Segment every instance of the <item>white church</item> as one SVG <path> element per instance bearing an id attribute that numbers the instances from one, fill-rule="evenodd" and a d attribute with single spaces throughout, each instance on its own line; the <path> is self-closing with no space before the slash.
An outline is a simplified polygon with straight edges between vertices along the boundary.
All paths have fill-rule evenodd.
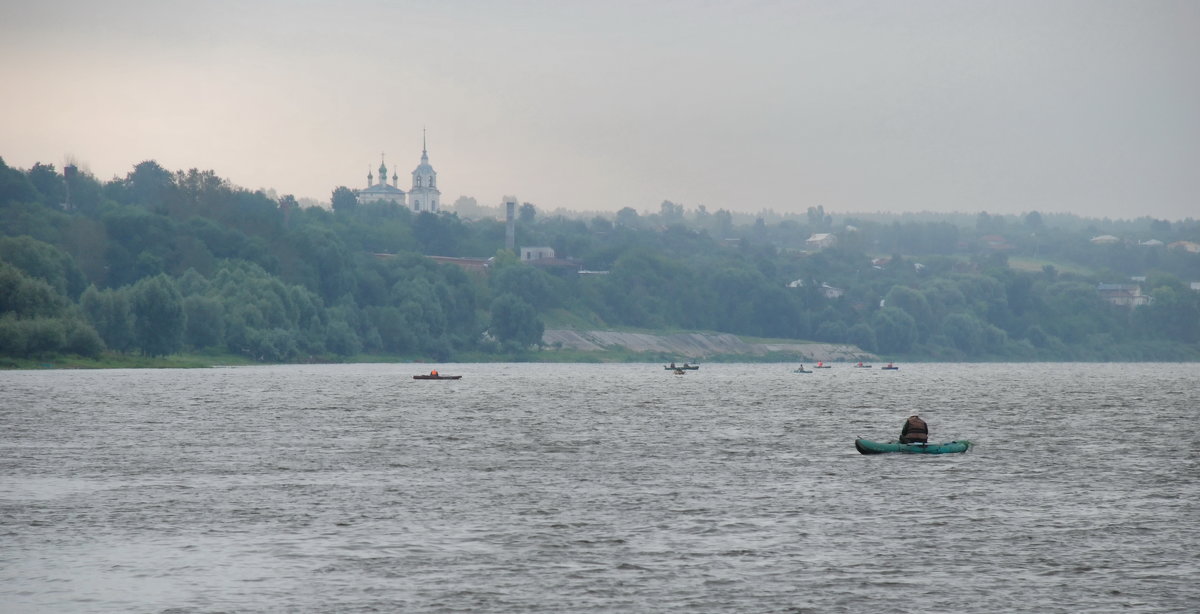
<path id="1" fill-rule="evenodd" d="M 420 163 L 412 172 L 412 185 L 407 193 L 399 187 L 398 173 L 394 170 L 389 184 L 388 169 L 382 158 L 379 170 L 379 181 L 375 182 L 375 176 L 368 170 L 368 187 L 355 192 L 359 203 L 366 203 L 390 200 L 399 205 L 407 206 L 413 211 L 418 213 L 423 211 L 438 212 L 440 208 L 440 191 L 437 186 L 437 173 L 429 163 L 426 146 L 423 137 L 423 147 Z"/>

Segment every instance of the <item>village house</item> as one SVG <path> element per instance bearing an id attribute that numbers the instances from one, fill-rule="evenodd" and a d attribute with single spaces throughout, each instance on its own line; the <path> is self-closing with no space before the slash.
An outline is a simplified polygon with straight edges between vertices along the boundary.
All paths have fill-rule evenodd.
<path id="1" fill-rule="evenodd" d="M 1200 253 L 1200 244 L 1189 241 L 1176 241 L 1168 244 L 1167 248 L 1173 250 L 1180 250 L 1192 253 Z"/>
<path id="2" fill-rule="evenodd" d="M 551 247 L 520 247 L 520 260 L 524 262 L 543 259 L 551 259 L 555 258 L 555 250 Z"/>
<path id="3" fill-rule="evenodd" d="M 994 234 L 991 234 L 980 237 L 980 241 L 985 248 L 996 251 L 1005 251 L 1015 249 L 1012 245 L 1008 243 L 1006 238 L 1000 235 Z"/>
<path id="4" fill-rule="evenodd" d="M 836 245 L 837 237 L 831 233 L 818 233 L 810 236 L 805 243 L 806 247 L 813 250 L 821 250 Z"/>
<path id="5" fill-rule="evenodd" d="M 1143 295 L 1139 284 L 1111 284 L 1101 283 L 1096 286 L 1099 297 L 1117 306 L 1132 307 L 1149 304 L 1153 298 L 1148 295 Z"/>
<path id="6" fill-rule="evenodd" d="M 539 267 L 545 269 L 560 269 L 558 270 L 570 269 L 578 271 L 581 267 L 580 262 L 572 259 L 557 258 L 554 248 L 544 246 L 520 247 L 520 261 L 525 264 Z"/>
<path id="7" fill-rule="evenodd" d="M 832 300 L 839 298 L 845 294 L 846 290 L 829 285 L 828 283 L 822 282 L 818 287 L 818 291 L 826 298 Z M 806 286 L 804 279 L 798 279 L 786 284 L 790 288 L 802 288 Z"/>
<path id="8" fill-rule="evenodd" d="M 831 300 L 839 298 L 845 294 L 845 290 L 843 289 L 832 286 L 826 283 L 822 283 L 820 287 L 821 292 L 824 297 Z"/>

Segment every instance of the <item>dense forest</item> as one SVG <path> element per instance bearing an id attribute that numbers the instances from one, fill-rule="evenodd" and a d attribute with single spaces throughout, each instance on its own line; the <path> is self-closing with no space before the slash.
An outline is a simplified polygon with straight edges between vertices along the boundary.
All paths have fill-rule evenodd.
<path id="1" fill-rule="evenodd" d="M 545 326 L 719 331 L 747 336 L 849 343 L 891 358 L 942 360 L 1200 360 L 1200 255 L 1188 249 L 1200 241 L 1200 222 L 1151 219 L 1103 220 L 1060 214 L 987 215 L 885 214 L 846 216 L 809 206 L 805 213 L 747 215 L 663 202 L 656 213 L 624 208 L 614 214 L 541 213 L 534 204 L 522 204 L 516 223 L 516 245 L 553 247 L 554 261 L 526 263 L 504 248 L 506 229 L 498 211 L 461 198 L 451 212 L 417 214 L 391 203 L 360 204 L 345 186 L 331 191 L 331 207 L 303 206 L 294 198 L 238 188 L 210 171 L 168 171 L 152 160 L 138 164 L 125 177 L 102 181 L 72 166 L 13 169 L 0 160 L 0 356 L 27 358 L 113 353 L 164 356 L 184 352 L 234 353 L 260 361 L 350 360 L 368 355 L 444 360 L 515 357 L 537 351 Z M 428 256 L 486 259 L 487 268 L 475 270 L 436 261 Z M 1100 292 L 1107 287 L 1127 296 L 1130 306 Z"/>

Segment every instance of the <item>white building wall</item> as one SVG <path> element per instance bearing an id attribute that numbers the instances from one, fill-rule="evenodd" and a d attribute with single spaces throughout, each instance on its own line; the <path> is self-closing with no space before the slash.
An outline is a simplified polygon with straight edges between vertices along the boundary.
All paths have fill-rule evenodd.
<path id="1" fill-rule="evenodd" d="M 552 247 L 522 247 L 520 251 L 520 260 L 524 261 L 550 258 L 551 259 L 555 258 L 555 253 Z"/>

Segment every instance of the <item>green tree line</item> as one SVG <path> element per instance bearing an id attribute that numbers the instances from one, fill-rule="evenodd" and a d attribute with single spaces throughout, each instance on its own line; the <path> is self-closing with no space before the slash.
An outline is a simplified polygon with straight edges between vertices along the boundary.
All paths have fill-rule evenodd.
<path id="1" fill-rule="evenodd" d="M 139 163 L 124 177 L 101 181 L 85 172 L 40 164 L 24 171 L 0 164 L 0 356 L 29 357 L 110 352 L 162 356 L 185 351 L 233 352 L 261 361 L 337 360 L 369 353 L 450 360 L 468 353 L 513 354 L 538 345 L 547 322 L 565 318 L 602 327 L 708 330 L 752 336 L 850 343 L 887 356 L 955 360 L 1200 359 L 1200 295 L 1189 284 L 1200 279 L 1200 255 L 1164 244 L 1200 239 L 1200 225 L 1192 220 L 1092 220 L 1030 212 L 1021 216 L 837 216 L 817 206 L 793 215 L 692 211 L 666 200 L 657 213 L 640 214 L 629 206 L 609 215 L 545 215 L 526 202 L 516 223 L 519 245 L 551 247 L 574 267 L 532 267 L 504 250 L 505 224 L 491 217 L 465 219 L 454 213 L 415 213 L 392 203 L 359 204 L 347 187 L 331 191 L 332 209 L 299 206 L 295 198 L 238 188 L 210 171 L 169 171 L 152 161 Z M 1128 283 L 1133 276 L 1149 302 L 1135 308 L 1112 305 L 1097 293 L 1097 283 Z M 491 258 L 486 273 L 470 272 L 427 256 Z M 805 242 L 815 233 L 835 234 L 837 245 L 818 249 Z M 1121 233 L 1122 242 L 1103 246 L 1090 240 L 1102 233 Z"/>

